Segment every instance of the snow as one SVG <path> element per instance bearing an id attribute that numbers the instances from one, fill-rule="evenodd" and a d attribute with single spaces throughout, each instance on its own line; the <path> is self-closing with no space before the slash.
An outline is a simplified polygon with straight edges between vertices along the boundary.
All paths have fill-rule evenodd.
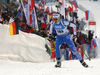
<path id="1" fill-rule="evenodd" d="M 60 68 L 56 68 L 53 66 L 57 63 L 55 62 L 50 62 L 49 59 L 50 59 L 45 50 L 44 44 L 46 43 L 45 39 L 42 38 L 33 34 L 28 34 L 21 32 L 20 31 L 20 35 L 14 36 L 13 37 L 8 34 L 9 32 L 9 28 L 8 26 L 4 26 L 0 25 L 0 75 L 100 75 L 100 57 L 99 59 L 100 54 L 99 47 L 100 41 L 99 37 L 100 38 L 99 26 L 100 22 L 99 23 L 100 18 L 99 11 L 100 13 L 100 8 L 99 6 L 100 2 L 96 1 L 98 2 L 86 1 L 78 0 L 78 3 L 82 5 L 86 8 L 89 9 L 94 16 L 94 19 L 97 23 L 97 27 L 96 25 L 97 31 L 98 40 L 97 38 L 98 46 L 98 58 L 92 59 L 91 61 L 87 60 L 85 60 L 88 65 L 93 66 L 93 68 L 84 68 L 80 63 L 78 60 L 62 61 L 62 67 Z M 11 45 L 13 45 L 12 49 L 11 46 Z M 26 61 L 27 62 L 22 62 L 22 61 Z M 35 59 L 40 58 L 37 60 Z M 11 61 L 14 60 L 16 61 Z M 36 63 L 31 63 L 34 62 Z M 15 39 L 17 40 L 14 40 Z M 37 42 L 38 41 L 40 42 Z"/>
<path id="2" fill-rule="evenodd" d="M 91 66 L 93 66 L 93 68 L 84 68 L 80 63 L 78 60 L 64 61 L 62 63 L 62 67 L 60 68 L 56 68 L 54 67 L 55 63 L 55 62 L 39 63 L 33 63 L 25 62 L 27 63 L 21 62 L 16 62 L 12 61 L 0 60 L 0 75 L 100 75 L 100 70 L 99 72 L 100 66 L 100 58 L 95 58 L 97 59 L 93 59 L 90 61 L 86 60 L 87 63 Z"/>

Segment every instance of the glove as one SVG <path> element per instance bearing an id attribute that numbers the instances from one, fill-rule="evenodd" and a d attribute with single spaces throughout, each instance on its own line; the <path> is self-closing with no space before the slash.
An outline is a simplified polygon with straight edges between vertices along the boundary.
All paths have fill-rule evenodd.
<path id="1" fill-rule="evenodd" d="M 67 29 L 70 29 L 70 26 L 68 24 Z"/>
<path id="2" fill-rule="evenodd" d="M 56 36 L 57 36 L 57 33 L 54 33 L 51 35 Z"/>

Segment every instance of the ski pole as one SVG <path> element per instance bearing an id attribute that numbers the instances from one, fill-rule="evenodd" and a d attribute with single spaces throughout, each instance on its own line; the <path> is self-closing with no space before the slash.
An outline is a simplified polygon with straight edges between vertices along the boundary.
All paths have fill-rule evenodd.
<path id="1" fill-rule="evenodd" d="M 84 53 L 87 58 L 88 60 L 89 58 L 89 62 L 91 60 L 90 57 L 87 56 L 86 53 Z"/>
<path id="2" fill-rule="evenodd" d="M 90 57 L 88 57 L 85 52 L 83 52 L 82 48 L 81 51 L 82 49 L 83 54 L 85 54 L 85 55 L 87 58 L 88 60 L 89 58 L 89 62 L 91 60 Z"/>

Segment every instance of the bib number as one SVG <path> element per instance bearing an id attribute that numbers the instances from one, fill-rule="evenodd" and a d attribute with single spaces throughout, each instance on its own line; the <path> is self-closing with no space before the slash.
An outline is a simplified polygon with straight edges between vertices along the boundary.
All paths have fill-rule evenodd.
<path id="1" fill-rule="evenodd" d="M 58 30 L 58 33 L 63 33 L 63 30 Z"/>

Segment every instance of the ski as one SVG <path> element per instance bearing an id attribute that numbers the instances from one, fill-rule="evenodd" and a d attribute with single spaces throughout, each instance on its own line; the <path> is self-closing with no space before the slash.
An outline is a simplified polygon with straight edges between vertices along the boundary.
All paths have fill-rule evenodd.
<path id="1" fill-rule="evenodd" d="M 93 66 L 89 66 L 86 68 L 93 68 Z"/>

